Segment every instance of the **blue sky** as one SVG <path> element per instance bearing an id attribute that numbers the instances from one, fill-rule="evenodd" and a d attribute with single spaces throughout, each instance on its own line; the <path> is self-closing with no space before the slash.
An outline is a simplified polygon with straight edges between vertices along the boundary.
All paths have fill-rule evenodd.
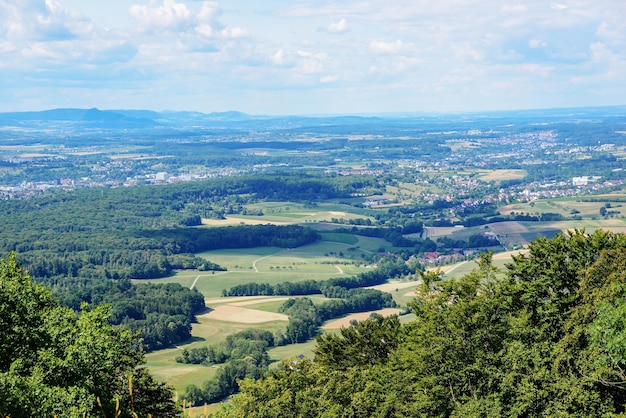
<path id="1" fill-rule="evenodd" d="M 256 0 L 191 1 L 181 0 L 0 0 L 0 111 L 36 110 L 60 107 L 95 107 L 106 109 L 196 110 L 205 112 L 235 110 L 256 114 L 353 114 L 399 112 L 452 112 L 626 104 L 626 0 L 518 0 L 300 0 L 296 1 Z"/>

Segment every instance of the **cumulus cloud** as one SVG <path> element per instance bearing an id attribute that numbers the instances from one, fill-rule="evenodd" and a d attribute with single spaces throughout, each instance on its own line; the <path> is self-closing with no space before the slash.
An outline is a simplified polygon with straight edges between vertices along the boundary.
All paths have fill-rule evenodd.
<path id="1" fill-rule="evenodd" d="M 320 78 L 319 82 L 323 84 L 332 83 L 338 81 L 338 77 L 334 75 L 327 75 L 329 76 L 324 76 Z"/>
<path id="2" fill-rule="evenodd" d="M 401 40 L 397 40 L 392 42 L 376 40 L 370 42 L 370 48 L 373 52 L 378 53 L 383 53 L 390 54 L 399 52 L 405 48 L 405 44 Z"/>
<path id="3" fill-rule="evenodd" d="M 152 0 L 147 5 L 134 5 L 130 7 L 129 12 L 131 16 L 136 20 L 140 28 L 145 31 L 170 30 L 179 30 L 192 25 L 194 23 L 194 19 L 191 13 L 184 3 L 176 3 L 175 0 L 164 0 L 162 4 L 156 0 Z"/>
<path id="4" fill-rule="evenodd" d="M 336 22 L 331 22 L 327 28 L 327 31 L 331 33 L 338 34 L 342 34 L 348 32 L 350 29 L 347 20 L 343 18 Z"/>
<path id="5" fill-rule="evenodd" d="M 186 4 L 175 0 L 150 0 L 148 4 L 134 5 L 129 8 L 129 15 L 137 22 L 139 29 L 143 32 L 154 33 L 171 32 L 176 34 L 193 33 L 206 38 L 220 38 L 231 39 L 244 38 L 248 36 L 248 32 L 245 28 L 237 27 L 226 27 L 219 21 L 222 11 L 218 3 L 211 1 L 203 1 L 199 12 L 193 13 Z"/>
<path id="6" fill-rule="evenodd" d="M 110 19 L 129 17 L 129 25 L 121 18 L 111 31 L 103 30 L 85 14 L 68 10 L 69 4 L 88 13 L 104 9 L 86 7 L 90 2 L 78 0 L 0 0 L 0 69 L 13 68 L 13 74 L 25 74 L 32 80 L 47 72 L 72 79 L 74 68 L 83 71 L 79 77 L 87 79 L 86 74 L 150 73 L 162 77 L 160 86 L 176 79 L 181 86 L 168 86 L 169 92 L 187 89 L 200 97 L 197 86 L 229 86 L 236 91 L 266 91 L 272 88 L 297 93 L 298 88 L 311 89 L 324 84 L 324 92 L 358 87 L 360 91 L 392 92 L 397 85 L 403 93 L 414 91 L 424 98 L 428 92 L 447 92 L 455 98 L 464 91 L 477 95 L 514 86 L 529 96 L 543 84 L 567 90 L 567 80 L 583 80 L 586 86 L 604 80 L 626 80 L 626 11 L 617 0 L 508 0 L 444 0 L 437 2 L 362 0 L 300 0 L 296 2 L 243 2 L 176 0 L 131 0 L 132 6 L 111 11 Z M 120 2 L 112 1 L 110 7 L 116 8 Z"/>
<path id="7" fill-rule="evenodd" d="M 528 46 L 531 48 L 542 48 L 547 46 L 547 43 L 540 39 L 534 38 L 530 40 L 529 39 Z"/>
<path id="8" fill-rule="evenodd" d="M 115 72 L 111 70 L 113 66 L 126 64 L 137 55 L 137 47 L 120 34 L 103 30 L 97 27 L 92 20 L 82 13 L 64 9 L 59 1 L 53 0 L 0 0 L 0 77 L 11 77 L 11 74 L 19 74 L 21 79 L 30 79 L 29 85 L 14 84 L 13 89 L 33 88 L 40 83 L 44 85 L 51 80 L 59 87 L 65 83 L 75 85 L 79 80 L 86 85 L 96 85 Z"/>
<path id="9" fill-rule="evenodd" d="M 65 11 L 56 0 L 0 0 L 0 34 L 9 39 L 16 40 L 32 40 L 30 41 L 73 39 L 90 34 L 94 29 L 93 23 L 85 16 L 76 12 L 70 13 Z"/>

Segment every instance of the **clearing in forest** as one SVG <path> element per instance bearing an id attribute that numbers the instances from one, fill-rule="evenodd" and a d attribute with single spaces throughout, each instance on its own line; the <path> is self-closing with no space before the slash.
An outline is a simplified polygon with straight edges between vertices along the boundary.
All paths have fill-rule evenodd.
<path id="1" fill-rule="evenodd" d="M 373 313 L 375 313 L 383 316 L 387 316 L 399 314 L 402 310 L 395 308 L 388 308 L 384 309 L 352 314 L 336 320 L 330 321 L 323 326 L 322 329 L 338 329 L 342 327 L 349 327 L 351 321 L 355 320 L 360 321 L 366 320 Z"/>
<path id="2" fill-rule="evenodd" d="M 207 313 L 200 316 L 203 317 L 215 320 L 240 323 L 252 324 L 275 321 L 288 321 L 289 319 L 286 314 L 268 312 L 255 309 L 251 309 L 233 305 L 221 305 L 216 307 Z"/>

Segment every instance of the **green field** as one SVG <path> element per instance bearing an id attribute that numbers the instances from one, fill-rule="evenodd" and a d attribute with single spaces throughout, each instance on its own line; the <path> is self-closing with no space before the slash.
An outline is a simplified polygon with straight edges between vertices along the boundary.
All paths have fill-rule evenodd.
<path id="1" fill-rule="evenodd" d="M 389 243 L 382 239 L 332 232 L 321 232 L 322 240 L 312 244 L 293 249 L 275 248 L 271 247 L 208 251 L 197 255 L 227 268 L 226 272 L 204 272 L 193 270 L 178 271 L 174 276 L 151 281 L 158 283 L 176 282 L 187 287 L 193 286 L 205 296 L 211 308 L 231 304 L 258 311 L 276 313 L 286 297 L 252 299 L 234 303 L 232 298 L 221 298 L 222 290 L 240 284 L 252 282 L 275 284 L 288 281 L 295 282 L 306 280 L 323 280 L 334 277 L 351 276 L 372 269 L 363 263 L 362 259 L 381 249 L 392 249 Z M 184 345 L 147 354 L 147 365 L 155 376 L 170 383 L 181 393 L 188 384 L 200 385 L 215 373 L 215 368 L 198 365 L 177 364 L 174 359 L 185 348 L 195 348 L 221 342 L 227 336 L 250 327 L 284 331 L 287 321 L 274 321 L 251 324 L 212 319 L 201 314 L 192 331 L 194 338 Z M 275 366 L 283 359 L 300 355 L 311 356 L 315 341 L 304 344 L 282 346 L 269 351 Z M 412 299 L 410 292 L 417 286 L 417 282 L 411 282 L 408 287 L 404 285 L 391 292 L 395 300 L 402 305 Z M 284 219 L 298 217 L 295 213 L 298 205 L 280 206 L 266 205 L 263 210 L 279 210 Z M 317 295 L 310 298 L 316 303 L 322 303 L 326 298 Z M 343 225 L 327 224 L 331 231 Z M 470 231 L 455 231 L 465 235 Z"/>
<path id="2" fill-rule="evenodd" d="M 261 202 L 246 205 L 247 211 L 254 213 L 262 211 L 264 215 L 246 215 L 238 214 L 228 215 L 225 220 L 205 219 L 203 223 L 209 226 L 220 226 L 240 224 L 274 224 L 279 225 L 299 223 L 301 224 L 323 222 L 331 222 L 332 219 L 370 219 L 372 222 L 374 219 L 362 213 L 363 211 L 352 206 L 344 204 L 334 203 L 320 203 L 313 206 L 290 202 Z"/>
<path id="3" fill-rule="evenodd" d="M 324 280 L 332 277 L 351 276 L 369 269 L 360 260 L 372 252 L 365 248 L 345 244 L 341 242 L 321 241 L 315 243 L 294 249 L 288 249 L 269 247 L 260 247 L 248 249 L 220 250 L 205 252 L 197 255 L 227 268 L 226 272 L 204 272 L 193 270 L 178 271 L 174 276 L 159 279 L 149 280 L 154 283 L 179 283 L 187 288 L 193 285 L 207 298 L 220 297 L 223 290 L 237 285 L 253 282 L 276 284 L 289 281 L 294 282 L 309 280 Z M 384 240 L 359 237 L 357 244 L 361 244 L 365 247 L 379 246 Z"/>
<path id="4" fill-rule="evenodd" d="M 316 346 L 316 340 L 312 340 L 305 343 L 297 344 L 293 344 L 272 348 L 269 352 L 270 358 L 272 362 L 271 368 L 275 368 L 279 366 L 283 360 L 297 357 L 302 355 L 309 358 L 313 358 L 313 350 Z"/>
<path id="5" fill-rule="evenodd" d="M 626 203 L 618 201 L 621 200 L 626 200 L 626 195 L 620 194 L 610 194 L 585 197 L 566 197 L 533 201 L 533 202 L 511 204 L 499 208 L 499 212 L 504 215 L 508 215 L 512 212 L 517 213 L 533 214 L 548 213 L 558 213 L 565 217 L 570 217 L 576 215 L 587 220 L 600 219 L 600 208 L 605 206 L 607 203 L 612 206 L 606 210 L 617 212 L 612 217 L 621 217 L 626 215 Z"/>

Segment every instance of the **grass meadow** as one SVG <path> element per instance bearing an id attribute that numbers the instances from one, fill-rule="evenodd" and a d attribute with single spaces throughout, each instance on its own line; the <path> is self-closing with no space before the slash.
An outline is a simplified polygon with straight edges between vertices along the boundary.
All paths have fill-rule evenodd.
<path id="1" fill-rule="evenodd" d="M 175 282 L 187 287 L 194 287 L 204 295 L 210 309 L 226 306 L 242 309 L 242 315 L 253 313 L 276 313 L 287 297 L 262 297 L 222 298 L 222 290 L 236 285 L 254 282 L 275 284 L 288 281 L 295 282 L 306 280 L 323 280 L 334 277 L 351 276 L 373 268 L 362 261 L 367 256 L 384 249 L 392 249 L 389 243 L 382 239 L 332 232 L 324 232 L 324 224 L 316 223 L 316 227 L 322 226 L 322 240 L 312 244 L 293 249 L 266 247 L 209 251 L 197 255 L 227 268 L 226 272 L 204 272 L 193 270 L 180 271 L 170 277 L 152 280 L 159 283 Z M 249 323 L 230 318 L 225 319 L 210 313 L 198 316 L 198 323 L 193 324 L 191 341 L 174 348 L 157 351 L 146 355 L 147 366 L 156 377 L 169 383 L 181 394 L 188 384 L 200 385 L 214 375 L 217 369 L 200 365 L 188 365 L 176 363 L 175 359 L 185 347 L 189 349 L 222 342 L 227 336 L 242 330 L 254 327 L 273 331 L 286 329 L 287 322 L 273 320 L 265 322 Z M 300 355 L 311 356 L 316 342 L 311 341 L 304 344 L 290 345 L 270 349 L 270 356 L 276 365 L 283 359 Z M 413 293 L 419 282 L 395 281 L 382 286 L 381 290 L 390 292 L 398 304 L 404 305 L 413 298 Z M 263 209 L 272 211 L 283 219 L 302 219 L 295 212 L 306 209 L 301 205 L 264 204 Z M 476 263 L 466 262 L 455 268 L 447 277 L 456 277 L 470 271 Z M 455 238 L 461 239 L 480 230 L 478 227 L 465 230 L 454 229 Z M 327 299 L 321 295 L 311 295 L 313 303 L 321 303 Z M 342 216 L 336 209 L 327 214 Z M 337 224 L 327 224 L 330 230 L 337 228 Z M 404 322 L 410 316 L 404 316 Z"/>
<path id="2" fill-rule="evenodd" d="M 570 217 L 574 214 L 582 218 L 587 222 L 588 220 L 601 219 L 600 212 L 600 208 L 605 206 L 607 203 L 612 206 L 606 210 L 615 212 L 611 218 L 620 218 L 626 215 L 626 203 L 614 201 L 620 199 L 626 199 L 626 195 L 620 194 L 613 194 L 609 195 L 601 195 L 593 196 L 593 202 L 583 197 L 565 197 L 559 198 L 538 200 L 531 202 L 510 204 L 499 208 L 499 212 L 504 215 L 508 215 L 512 212 L 517 213 L 523 213 L 536 214 L 549 212 L 554 213 L 558 213 L 566 217 Z M 610 215 L 607 219 L 611 219 Z"/>
<path id="3" fill-rule="evenodd" d="M 359 210 L 349 205 L 331 202 L 327 203 L 321 203 L 314 206 L 308 206 L 303 204 L 290 202 L 264 202 L 247 205 L 246 208 L 249 212 L 255 213 L 262 210 L 263 216 L 235 214 L 227 216 L 226 219 L 221 220 L 211 219 L 203 219 L 203 224 L 209 226 L 224 226 L 242 224 L 273 224 L 278 225 L 316 223 L 321 222 L 331 222 L 332 219 L 367 219 L 374 220 L 370 217 L 359 213 Z"/>

